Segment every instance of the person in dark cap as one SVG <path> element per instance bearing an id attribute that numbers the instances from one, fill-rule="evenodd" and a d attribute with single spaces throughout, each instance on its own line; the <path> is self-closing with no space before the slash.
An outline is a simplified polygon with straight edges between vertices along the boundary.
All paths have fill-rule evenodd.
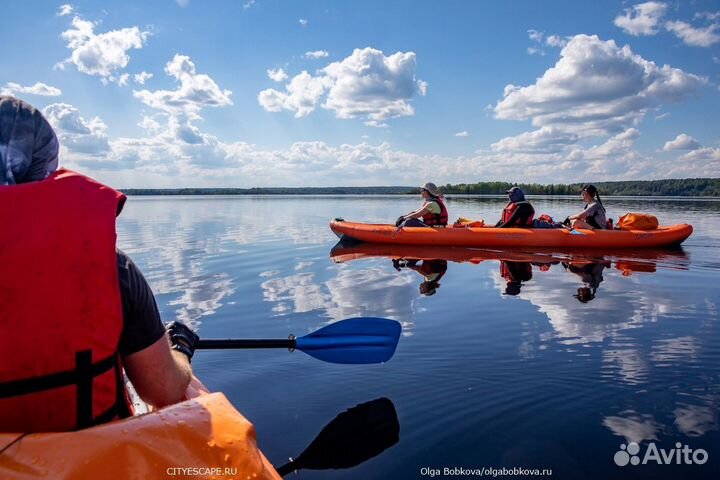
<path id="1" fill-rule="evenodd" d="M 523 191 L 519 186 L 514 186 L 506 191 L 509 198 L 509 202 L 503 210 L 501 220 L 496 223 L 495 228 L 527 228 L 532 227 L 535 211 L 531 204 L 526 199 Z"/>
<path id="2" fill-rule="evenodd" d="M 581 191 L 582 198 L 585 202 L 585 206 L 582 212 L 568 217 L 564 223 L 569 225 L 575 229 L 608 229 L 608 222 L 606 216 L 606 210 L 600 198 L 599 190 L 593 185 L 589 184 L 584 186 Z"/>
<path id="3" fill-rule="evenodd" d="M 115 220 L 125 202 L 123 194 L 80 174 L 58 167 L 59 142 L 51 126 L 39 110 L 15 97 L 0 96 L 0 291 L 0 351 L 4 357 L 0 367 L 0 431 L 34 432 L 76 430 L 129 415 L 123 378 L 124 371 L 143 400 L 157 408 L 182 400 L 192 376 L 190 362 L 199 337 L 179 321 L 163 326 L 153 294 L 143 275 L 126 254 L 116 248 Z"/>

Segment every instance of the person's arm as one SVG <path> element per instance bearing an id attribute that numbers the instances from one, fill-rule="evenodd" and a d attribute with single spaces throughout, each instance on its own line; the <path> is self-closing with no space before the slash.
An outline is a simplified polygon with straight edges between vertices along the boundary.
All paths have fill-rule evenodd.
<path id="1" fill-rule="evenodd" d="M 583 211 L 578 214 L 568 217 L 571 220 L 586 220 L 586 219 L 594 214 L 598 207 L 597 203 L 587 206 Z"/>
<path id="2" fill-rule="evenodd" d="M 188 355 L 179 351 L 171 350 L 168 336 L 162 323 L 153 294 L 143 275 L 130 259 L 118 249 L 117 253 L 119 282 L 122 302 L 124 323 L 119 346 L 120 354 L 127 374 L 142 399 L 156 407 L 167 405 L 182 400 L 192 375 Z"/>
<path id="3" fill-rule="evenodd" d="M 129 379 L 142 399 L 157 408 L 176 403 L 183 400 L 188 386 L 192 377 L 192 372 L 189 359 L 185 354 L 171 349 L 167 334 L 148 347 L 136 353 L 123 357 L 123 364 Z"/>
<path id="4" fill-rule="evenodd" d="M 407 219 L 414 218 L 419 218 L 428 213 L 429 213 L 429 209 L 427 208 L 427 204 L 424 205 L 419 209 L 403 216 Z"/>

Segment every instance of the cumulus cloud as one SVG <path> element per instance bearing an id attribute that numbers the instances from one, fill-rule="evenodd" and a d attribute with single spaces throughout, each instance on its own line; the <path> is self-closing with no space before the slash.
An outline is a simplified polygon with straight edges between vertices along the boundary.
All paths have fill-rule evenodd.
<path id="1" fill-rule="evenodd" d="M 578 135 L 563 131 L 553 127 L 541 127 L 543 128 L 530 132 L 526 132 L 513 137 L 506 137 L 491 145 L 492 150 L 499 152 L 543 153 L 552 153 L 557 152 L 568 146 L 572 145 L 578 141 Z"/>
<path id="2" fill-rule="evenodd" d="M 301 18 L 298 21 L 300 25 L 305 26 L 308 24 L 308 20 Z"/>
<path id="3" fill-rule="evenodd" d="M 544 32 L 538 31 L 533 29 L 527 30 L 529 39 L 535 43 L 535 45 L 527 48 L 527 53 L 534 56 L 535 54 L 543 56 L 546 54 L 544 47 L 562 48 L 567 45 L 568 40 L 556 35 L 551 35 L 546 37 Z"/>
<path id="4" fill-rule="evenodd" d="M 196 113 L 205 107 L 220 107 L 232 105 L 231 91 L 221 89 L 214 80 L 205 74 L 198 74 L 195 65 L 188 56 L 176 54 L 173 59 L 166 64 L 165 69 L 166 74 L 175 78 L 180 84 L 176 90 L 161 90 L 151 91 L 147 90 L 133 91 L 134 96 L 150 107 L 174 114 L 184 112 L 194 119 L 198 118 Z"/>
<path id="5" fill-rule="evenodd" d="M 720 148 L 715 148 L 706 147 L 702 148 L 698 148 L 687 153 L 680 157 L 680 160 L 694 162 L 709 161 L 715 168 L 715 172 L 720 171 Z M 713 176 L 718 176 L 716 172 Z"/>
<path id="6" fill-rule="evenodd" d="M 327 57 L 329 56 L 329 52 L 322 50 L 318 50 L 316 51 L 309 51 L 304 54 L 304 58 L 311 59 L 318 59 L 322 58 Z"/>
<path id="7" fill-rule="evenodd" d="M 461 131 L 454 134 L 455 137 L 468 137 L 469 135 L 470 134 L 466 131 Z"/>
<path id="8" fill-rule="evenodd" d="M 248 9 L 254 6 L 256 2 L 256 0 L 247 0 L 243 5 L 243 9 Z"/>
<path id="9" fill-rule="evenodd" d="M 58 9 L 56 15 L 59 16 L 66 16 L 71 14 L 75 11 L 74 10 L 73 6 L 69 4 L 62 4 Z"/>
<path id="10" fill-rule="evenodd" d="M 284 92 L 273 89 L 263 90 L 258 96 L 258 101 L 267 111 L 276 112 L 283 110 L 294 111 L 296 117 L 306 116 L 314 110 L 322 97 L 326 96 L 322 107 L 334 111 L 337 118 L 345 119 L 356 118 L 365 118 L 367 124 L 373 126 L 383 126 L 385 120 L 414 114 L 414 110 L 409 102 L 417 91 L 423 96 L 427 90 L 427 83 L 415 78 L 415 52 L 398 52 L 387 57 L 380 51 L 369 47 L 364 49 L 355 49 L 353 54 L 341 61 L 329 64 L 314 76 L 304 71 L 292 79 Z"/>
<path id="11" fill-rule="evenodd" d="M 299 118 L 307 115 L 314 111 L 317 103 L 323 95 L 329 83 L 327 77 L 314 77 L 305 70 L 292 79 L 286 86 L 286 92 L 281 92 L 274 89 L 268 89 L 260 92 L 258 96 L 258 103 L 266 110 L 272 112 L 278 112 L 284 110 L 295 111 L 295 117 Z"/>
<path id="12" fill-rule="evenodd" d="M 698 28 L 694 27 L 688 23 L 681 21 L 668 21 L 665 25 L 666 29 L 674 34 L 686 44 L 690 46 L 703 47 L 710 47 L 719 42 L 720 42 L 720 34 L 717 32 L 720 28 L 720 24 L 716 23 L 710 25 L 704 28 Z"/>
<path id="13" fill-rule="evenodd" d="M 660 21 L 665 14 L 668 6 L 664 3 L 651 1 L 636 5 L 625 10 L 623 15 L 618 15 L 614 20 L 614 24 L 629 34 L 634 36 L 649 35 L 654 35 L 658 33 Z"/>
<path id="14" fill-rule="evenodd" d="M 66 152 L 80 154 L 77 158 L 85 156 L 102 156 L 109 152 L 109 142 L 106 134 L 107 126 L 98 116 L 88 121 L 80 115 L 79 110 L 71 105 L 63 103 L 54 103 L 44 108 L 43 113 L 56 131 L 61 146 Z"/>
<path id="15" fill-rule="evenodd" d="M 133 79 L 136 84 L 143 85 L 145 84 L 145 82 L 153 77 L 153 75 L 154 74 L 143 71 L 141 72 L 133 75 Z"/>
<path id="16" fill-rule="evenodd" d="M 686 134 L 682 133 L 677 136 L 674 140 L 668 141 L 664 144 L 663 151 L 684 150 L 694 150 L 700 148 L 700 143 L 692 137 Z"/>
<path id="17" fill-rule="evenodd" d="M 268 69 L 267 72 L 268 77 L 272 80 L 276 82 L 283 82 L 287 80 L 288 79 L 288 75 L 287 74 L 282 68 L 277 68 L 279 69 Z"/>
<path id="18" fill-rule="evenodd" d="M 554 127 L 583 135 L 603 135 L 615 133 L 635 125 L 644 117 L 648 110 L 665 102 L 678 101 L 697 91 L 699 87 L 707 83 L 706 79 L 666 65 L 660 67 L 632 52 L 629 46 L 618 47 L 613 40 L 601 41 L 597 36 L 577 35 L 571 39 L 562 51 L 560 60 L 537 80 L 535 84 L 524 87 L 509 85 L 505 87 L 504 98 L 496 103 L 494 110 L 496 118 L 502 119 L 525 120 L 530 119 L 535 127 Z"/>
<path id="19" fill-rule="evenodd" d="M 129 50 L 142 48 L 150 33 L 146 31 L 142 31 L 137 27 L 125 28 L 98 34 L 94 32 L 96 24 L 76 16 L 72 21 L 72 27 L 62 33 L 62 38 L 67 41 L 67 48 L 72 50 L 71 56 L 61 64 L 70 63 L 74 64 L 80 72 L 99 77 L 106 82 L 111 81 L 116 81 L 115 72 L 124 69 L 130 61 Z"/>
<path id="20" fill-rule="evenodd" d="M 60 96 L 62 93 L 60 89 L 41 82 L 37 82 L 31 86 L 23 86 L 17 83 L 12 82 L 8 82 L 3 88 L 0 94 L 5 95 L 16 96 L 19 94 L 28 94 L 42 96 Z"/>

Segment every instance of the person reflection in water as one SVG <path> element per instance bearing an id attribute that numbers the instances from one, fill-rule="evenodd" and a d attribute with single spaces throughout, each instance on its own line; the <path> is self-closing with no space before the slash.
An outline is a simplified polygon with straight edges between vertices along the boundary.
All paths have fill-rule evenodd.
<path id="1" fill-rule="evenodd" d="M 500 261 L 500 274 L 506 281 L 506 287 L 503 295 L 517 296 L 521 290 L 522 282 L 526 282 L 532 279 L 532 267 L 530 262 Z"/>
<path id="2" fill-rule="evenodd" d="M 603 273 L 604 269 L 610 267 L 611 263 L 606 260 L 601 262 L 593 262 L 569 263 L 563 262 L 563 267 L 567 270 L 577 275 L 581 278 L 584 285 L 577 289 L 577 293 L 572 296 L 582 303 L 587 303 L 595 298 L 597 289 L 603 280 Z"/>
<path id="3" fill-rule="evenodd" d="M 406 259 L 401 258 L 392 260 L 393 267 L 400 272 L 404 267 L 415 271 L 422 275 L 424 280 L 419 287 L 420 293 L 425 296 L 431 296 L 435 294 L 440 286 L 440 280 L 445 274 L 447 270 L 447 260 L 440 259 L 422 260 L 420 265 L 417 264 L 419 260 L 413 259 Z"/>

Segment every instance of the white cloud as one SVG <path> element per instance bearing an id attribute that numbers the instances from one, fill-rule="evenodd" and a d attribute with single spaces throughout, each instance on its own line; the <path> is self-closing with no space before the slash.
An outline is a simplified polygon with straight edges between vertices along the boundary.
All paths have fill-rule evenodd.
<path id="1" fill-rule="evenodd" d="M 660 114 L 655 117 L 655 120 L 661 120 L 669 117 L 672 115 L 668 112 L 667 112 Z"/>
<path id="2" fill-rule="evenodd" d="M 418 89 L 418 93 L 422 96 L 426 96 L 428 87 L 429 86 L 428 82 L 422 80 L 418 80 L 417 83 Z"/>
<path id="3" fill-rule="evenodd" d="M 599 135 L 613 133 L 635 125 L 643 118 L 649 109 L 665 102 L 677 101 L 697 91 L 700 86 L 707 83 L 706 79 L 666 65 L 661 67 L 633 53 L 628 45 L 620 48 L 612 40 L 603 42 L 597 36 L 577 35 L 571 39 L 562 51 L 560 60 L 532 85 L 524 87 L 510 85 L 506 86 L 503 99 L 498 101 L 494 109 L 496 118 L 502 119 L 525 120 L 530 119 L 535 127 L 552 126 L 583 135 Z"/>
<path id="4" fill-rule="evenodd" d="M 718 12 L 699 12 L 694 15 L 695 20 L 696 19 L 705 19 L 709 21 L 715 21 L 720 20 L 720 11 L 716 11 Z"/>
<path id="5" fill-rule="evenodd" d="M 468 137 L 469 135 L 470 134 L 466 131 L 461 131 L 454 134 L 455 137 Z"/>
<path id="6" fill-rule="evenodd" d="M 268 69 L 267 72 L 268 77 L 272 80 L 276 82 L 283 82 L 287 80 L 288 79 L 288 75 L 287 74 L 282 68 L 277 68 L 279 69 Z"/>
<path id="7" fill-rule="evenodd" d="M 247 0 L 243 5 L 243 9 L 248 9 L 254 6 L 256 2 L 256 0 Z"/>
<path id="8" fill-rule="evenodd" d="M 307 115 L 314 111 L 317 103 L 325 92 L 328 82 L 327 77 L 314 77 L 304 70 L 303 72 L 293 78 L 286 86 L 286 92 L 281 92 L 274 89 L 268 89 L 260 92 L 258 96 L 258 103 L 266 110 L 272 112 L 278 112 L 284 110 L 295 111 L 295 117 L 299 118 Z"/>
<path id="9" fill-rule="evenodd" d="M 543 127 L 539 129 L 531 132 L 526 132 L 513 137 L 506 137 L 491 145 L 492 150 L 499 152 L 542 153 L 555 153 L 577 142 L 579 137 L 575 134 L 569 133 L 553 127 Z"/>
<path id="10" fill-rule="evenodd" d="M 674 140 L 668 141 L 664 144 L 663 151 L 684 150 L 694 150 L 700 148 L 701 145 L 692 137 L 686 134 L 682 133 L 677 136 Z"/>
<path id="11" fill-rule="evenodd" d="M 143 71 L 138 74 L 134 74 L 133 76 L 133 80 L 136 84 L 143 85 L 145 84 L 145 82 L 153 77 L 153 75 L 154 74 Z"/>
<path id="12" fill-rule="evenodd" d="M 78 109 L 65 103 L 55 103 L 44 108 L 43 113 L 54 128 L 59 139 L 61 149 L 70 154 L 70 158 L 81 159 L 85 157 L 101 157 L 108 153 L 110 148 L 106 133 L 107 127 L 98 116 L 88 121 L 80 115 Z M 71 154 L 79 154 L 74 156 Z"/>
<path id="13" fill-rule="evenodd" d="M 298 21 L 300 25 L 305 26 L 309 23 L 308 20 L 301 18 Z"/>
<path id="14" fill-rule="evenodd" d="M 563 48 L 567 45 L 568 41 L 567 39 L 564 39 L 556 35 L 552 35 L 546 38 L 546 45 L 552 47 Z"/>
<path id="15" fill-rule="evenodd" d="M 126 86 L 130 78 L 130 74 L 126 73 L 122 73 L 124 74 L 120 74 L 117 78 L 117 84 L 120 86 Z"/>
<path id="16" fill-rule="evenodd" d="M 59 16 L 66 16 L 71 14 L 74 12 L 74 8 L 69 4 L 62 4 L 58 9 L 56 15 Z"/>
<path id="17" fill-rule="evenodd" d="M 318 50 L 316 51 L 309 51 L 304 54 L 303 57 L 309 59 L 318 59 L 322 58 L 327 57 L 329 56 L 329 52 L 322 50 Z"/>
<path id="18" fill-rule="evenodd" d="M 714 148 L 707 147 L 695 149 L 680 157 L 680 160 L 692 162 L 709 161 L 710 165 L 714 165 L 716 172 L 720 170 L 720 165 L 718 164 L 720 161 L 720 148 Z M 715 173 L 715 175 L 707 175 L 710 176 L 716 176 L 719 174 Z"/>
<path id="19" fill-rule="evenodd" d="M 146 31 L 142 31 L 137 27 L 125 28 L 98 34 L 94 34 L 96 24 L 76 16 L 72 22 L 72 27 L 62 33 L 62 38 L 68 42 L 67 47 L 72 50 L 71 56 L 63 62 L 75 64 L 80 72 L 101 77 L 105 82 L 117 80 L 113 75 L 116 71 L 123 69 L 128 65 L 130 58 L 127 52 L 132 49 L 141 49 L 150 34 Z"/>
<path id="20" fill-rule="evenodd" d="M 205 107 L 220 107 L 232 105 L 231 90 L 222 90 L 212 78 L 205 74 L 197 74 L 195 65 L 188 56 L 176 54 L 173 59 L 166 64 L 165 69 L 166 74 L 175 78 L 180 84 L 176 90 L 161 90 L 151 91 L 147 90 L 133 91 L 134 96 L 147 105 L 169 113 L 177 114 L 183 112 L 193 119 L 198 118 L 196 113 Z"/>
<path id="21" fill-rule="evenodd" d="M 668 21 L 665 25 L 666 29 L 674 34 L 686 44 L 690 46 L 705 47 L 709 47 L 720 42 L 720 34 L 716 32 L 720 28 L 720 24 L 716 23 L 710 25 L 704 28 L 696 28 L 686 22 L 680 21 Z"/>
<path id="22" fill-rule="evenodd" d="M 653 1 L 636 5 L 624 11 L 624 15 L 617 16 L 614 20 L 614 24 L 629 34 L 634 36 L 647 35 L 655 35 L 658 31 L 659 24 L 667 9 L 667 4 Z"/>
<path id="23" fill-rule="evenodd" d="M 546 53 L 543 47 L 564 48 L 568 41 L 557 35 L 551 35 L 546 37 L 544 32 L 539 31 L 532 29 L 527 31 L 529 39 L 533 41 L 537 45 L 527 48 L 527 53 L 531 55 L 538 55 L 545 56 Z"/>
<path id="24" fill-rule="evenodd" d="M 28 94 L 42 96 L 60 96 L 62 93 L 60 89 L 48 85 L 41 82 L 37 82 L 31 86 L 23 86 L 13 82 L 9 82 L 3 87 L 1 95 L 6 95 L 15 96 L 18 94 Z"/>
<path id="25" fill-rule="evenodd" d="M 364 49 L 355 49 L 352 55 L 339 62 L 334 62 L 319 71 L 316 77 L 305 71 L 294 77 L 283 92 L 273 89 L 268 89 L 259 93 L 258 98 L 259 104 L 268 111 L 277 112 L 284 109 L 294 111 L 296 117 L 306 116 L 314 110 L 322 97 L 327 94 L 322 107 L 334 111 L 337 118 L 345 119 L 354 118 L 365 118 L 368 125 L 383 126 L 385 120 L 414 114 L 414 110 L 409 102 L 416 91 L 423 95 L 427 92 L 427 83 L 415 78 L 415 52 L 398 52 L 387 57 L 381 51 L 369 47 Z"/>
<path id="26" fill-rule="evenodd" d="M 184 8 L 185 7 L 189 4 L 190 0 L 176 0 L 176 2 L 179 6 Z"/>

